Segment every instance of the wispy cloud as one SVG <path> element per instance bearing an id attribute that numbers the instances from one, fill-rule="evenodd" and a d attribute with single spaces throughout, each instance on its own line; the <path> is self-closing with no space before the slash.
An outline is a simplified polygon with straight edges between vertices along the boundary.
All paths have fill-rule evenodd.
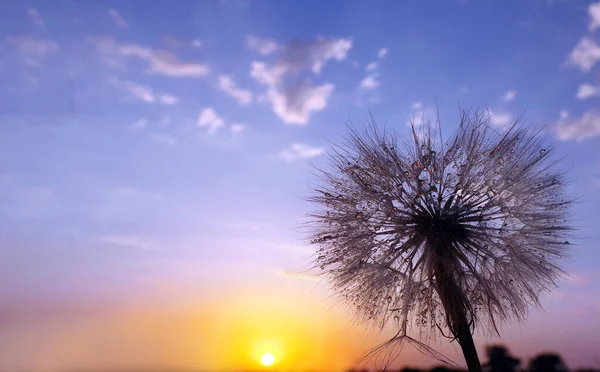
<path id="1" fill-rule="evenodd" d="M 600 89 L 597 87 L 590 84 L 585 83 L 580 85 L 579 86 L 576 97 L 580 100 L 584 100 L 591 97 L 596 96 L 600 94 Z"/>
<path id="2" fill-rule="evenodd" d="M 289 279 L 310 280 L 314 280 L 319 278 L 319 276 L 318 275 L 306 272 L 297 271 L 293 271 L 284 269 L 276 269 L 274 273 L 278 276 Z"/>
<path id="3" fill-rule="evenodd" d="M 263 39 L 255 36 L 247 36 L 245 41 L 247 48 L 256 52 L 263 56 L 267 56 L 277 51 L 281 47 L 275 41 L 267 39 Z"/>
<path id="4" fill-rule="evenodd" d="M 108 13 L 111 18 L 115 24 L 116 25 L 121 28 L 127 28 L 129 27 L 129 23 L 124 19 L 120 13 L 120 12 L 113 8 L 109 8 Z"/>
<path id="5" fill-rule="evenodd" d="M 368 73 L 369 72 L 376 70 L 378 65 L 376 62 L 372 62 L 368 64 L 365 69 Z"/>
<path id="6" fill-rule="evenodd" d="M 589 31 L 593 31 L 597 28 L 600 27 L 600 2 L 596 2 L 598 3 L 593 3 L 588 6 L 588 10 L 589 20 L 588 27 Z"/>
<path id="7" fill-rule="evenodd" d="M 128 127 L 132 130 L 141 130 L 147 127 L 147 120 L 145 119 L 140 119 Z"/>
<path id="8" fill-rule="evenodd" d="M 155 248 L 153 242 L 146 238 L 142 237 L 138 235 L 108 235 L 100 237 L 100 241 L 104 243 L 125 247 L 138 249 L 143 250 L 150 250 Z"/>
<path id="9" fill-rule="evenodd" d="M 218 85 L 219 89 L 238 101 L 239 104 L 246 105 L 253 101 L 253 95 L 251 91 L 244 89 L 238 87 L 231 76 L 221 75 L 218 80 Z"/>
<path id="10" fill-rule="evenodd" d="M 503 96 L 503 100 L 506 102 L 511 102 L 516 98 L 517 92 L 516 90 L 508 90 Z"/>
<path id="11" fill-rule="evenodd" d="M 175 105 L 178 101 L 177 97 L 170 94 L 156 94 L 151 87 L 131 81 L 121 81 L 117 79 L 112 79 L 111 81 L 114 86 L 124 89 L 128 92 L 134 97 L 141 101 L 148 103 L 152 103 L 159 102 L 166 105 Z"/>
<path id="12" fill-rule="evenodd" d="M 244 131 L 246 126 L 243 124 L 235 124 L 231 125 L 231 130 L 233 134 L 238 134 Z"/>
<path id="13" fill-rule="evenodd" d="M 567 58 L 563 66 L 574 66 L 579 67 L 580 70 L 586 72 L 592 68 L 600 58 L 600 46 L 592 39 L 586 36 L 581 39 L 576 45 Z"/>
<path id="14" fill-rule="evenodd" d="M 266 101 L 271 103 L 273 111 L 287 124 L 307 124 L 313 112 L 323 110 L 327 105 L 328 100 L 334 89 L 334 84 L 326 83 L 319 85 L 314 85 L 310 79 L 305 79 L 289 83 L 290 79 L 307 70 L 318 76 L 329 60 L 341 61 L 345 59 L 352 45 L 352 41 L 348 39 L 329 39 L 320 37 L 311 42 L 295 41 L 277 49 L 281 51 L 279 58 L 273 64 L 257 61 L 252 62 L 250 74 L 256 81 L 265 86 L 267 90 L 264 95 Z"/>
<path id="15" fill-rule="evenodd" d="M 361 87 L 365 88 L 366 89 L 373 89 L 377 88 L 380 84 L 380 82 L 372 75 L 367 75 L 361 82 Z"/>
<path id="16" fill-rule="evenodd" d="M 59 45 L 55 42 L 47 40 L 41 39 L 26 35 L 16 35 L 8 37 L 8 41 L 21 53 L 29 55 L 42 56 L 55 52 L 59 49 Z"/>
<path id="17" fill-rule="evenodd" d="M 382 48 L 378 51 L 378 56 L 379 58 L 383 58 L 387 55 L 389 51 L 388 48 L 384 48 L 386 47 Z"/>
<path id="18" fill-rule="evenodd" d="M 506 112 L 499 112 L 488 109 L 488 113 L 490 122 L 491 125 L 499 127 L 504 127 L 508 125 L 512 122 L 513 118 L 511 114 Z"/>
<path id="19" fill-rule="evenodd" d="M 569 116 L 560 119 L 556 124 L 554 128 L 555 132 L 559 139 L 564 140 L 573 140 L 580 141 L 600 135 L 600 114 L 593 112 L 587 112 L 578 118 L 573 118 Z"/>
<path id="20" fill-rule="evenodd" d="M 157 143 L 164 145 L 171 146 L 176 146 L 178 142 L 176 138 L 172 135 L 167 133 L 160 133 L 152 135 L 152 139 Z"/>
<path id="21" fill-rule="evenodd" d="M 139 45 L 135 44 L 122 45 L 118 49 L 118 53 L 123 56 L 136 57 L 146 61 L 149 66 L 148 72 L 158 74 L 174 77 L 203 77 L 209 73 L 209 67 L 203 64 L 195 62 L 189 62 L 181 61 L 177 56 L 170 52 L 162 50 L 157 50 Z"/>
<path id="22" fill-rule="evenodd" d="M 37 9 L 31 7 L 27 9 L 27 12 L 32 21 L 36 26 L 40 26 L 40 27 L 45 25 L 45 21 L 44 20 L 40 14 Z"/>
<path id="23" fill-rule="evenodd" d="M 310 158 L 322 155 L 325 149 L 317 147 L 313 147 L 309 145 L 299 143 L 295 143 L 287 148 L 282 150 L 279 154 L 279 156 L 289 163 L 293 162 L 299 159 L 303 159 Z"/>
<path id="24" fill-rule="evenodd" d="M 203 109 L 199 116 L 197 120 L 197 126 L 202 128 L 204 127 L 208 128 L 208 133 L 216 133 L 217 129 L 223 126 L 225 122 L 223 118 L 222 118 L 215 112 L 213 108 L 209 107 Z"/>

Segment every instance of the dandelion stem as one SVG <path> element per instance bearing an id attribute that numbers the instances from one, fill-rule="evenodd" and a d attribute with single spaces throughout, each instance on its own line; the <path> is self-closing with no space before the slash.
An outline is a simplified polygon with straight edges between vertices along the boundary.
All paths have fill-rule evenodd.
<path id="1" fill-rule="evenodd" d="M 458 341 L 461 347 L 469 372 L 481 372 L 482 370 L 475 345 L 473 339 L 469 322 L 467 318 L 467 313 L 469 306 L 468 302 L 456 282 L 454 275 L 452 275 L 456 261 L 450 258 L 449 249 L 440 244 L 436 244 L 435 251 L 438 257 L 434 266 L 434 273 L 436 285 L 436 290 L 444 307 L 446 314 L 446 321 L 449 328 L 454 336 Z"/>

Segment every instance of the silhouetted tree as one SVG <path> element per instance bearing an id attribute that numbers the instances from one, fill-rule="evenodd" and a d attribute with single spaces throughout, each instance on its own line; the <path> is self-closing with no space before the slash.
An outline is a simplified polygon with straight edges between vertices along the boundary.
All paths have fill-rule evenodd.
<path id="1" fill-rule="evenodd" d="M 509 355 L 508 349 L 506 347 L 499 345 L 494 345 L 487 348 L 488 363 L 484 365 L 483 370 L 486 372 L 513 372 L 517 371 L 517 368 L 520 363 L 520 360 Z"/>
<path id="2" fill-rule="evenodd" d="M 545 353 L 537 356 L 529 363 L 528 372 L 564 372 L 569 371 L 559 355 L 554 353 Z"/>
<path id="3" fill-rule="evenodd" d="M 419 340 L 409 336 L 409 329 L 413 327 L 427 339 L 429 334 L 438 332 L 460 344 L 469 372 L 481 372 L 481 366 L 472 335 L 477 325 L 497 331 L 496 324 L 500 321 L 525 318 L 529 304 L 539 305 L 539 294 L 555 285 L 561 273 L 560 260 L 569 254 L 570 216 L 567 210 L 572 201 L 564 196 L 567 180 L 549 156 L 553 149 L 544 147 L 542 136 L 516 124 L 502 131 L 493 130 L 484 111 L 463 112 L 457 133 L 446 143 L 441 137 L 441 128 L 428 122 L 412 125 L 412 139 L 403 143 L 392 133 L 378 130 L 374 125 L 363 133 L 352 129 L 346 146 L 335 146 L 331 158 L 332 170 L 321 172 L 321 182 L 309 199 L 320 207 L 312 216 L 311 243 L 317 245 L 315 265 L 329 278 L 342 298 L 355 306 L 358 316 L 382 329 L 389 323 L 396 333 L 389 341 L 367 353 L 366 358 L 384 355 L 384 359 L 394 359 L 403 341 L 411 342 L 421 351 L 441 360 L 443 356 Z"/>

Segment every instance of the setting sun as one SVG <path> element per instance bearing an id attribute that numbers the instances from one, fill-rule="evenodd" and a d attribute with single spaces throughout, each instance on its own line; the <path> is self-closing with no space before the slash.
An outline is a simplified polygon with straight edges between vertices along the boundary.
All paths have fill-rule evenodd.
<path id="1" fill-rule="evenodd" d="M 275 361 L 275 357 L 270 353 L 264 353 L 261 357 L 261 363 L 265 366 L 271 366 Z"/>

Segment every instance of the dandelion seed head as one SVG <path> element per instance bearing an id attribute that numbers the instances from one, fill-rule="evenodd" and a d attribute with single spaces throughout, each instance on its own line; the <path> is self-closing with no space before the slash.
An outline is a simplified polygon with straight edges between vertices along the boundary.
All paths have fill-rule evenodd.
<path id="1" fill-rule="evenodd" d="M 381 328 L 390 325 L 398 331 L 397 338 L 408 337 L 409 328 L 426 329 L 426 333 L 452 331 L 453 321 L 443 307 L 450 300 L 441 298 L 437 290 L 442 282 L 442 272 L 456 284 L 459 295 L 455 305 L 464 308 L 472 327 L 480 326 L 497 331 L 497 321 L 525 319 L 529 305 L 539 306 L 539 294 L 554 285 L 561 274 L 560 261 L 569 255 L 568 239 L 571 235 L 569 207 L 572 201 L 565 196 L 566 177 L 550 159 L 554 148 L 543 144 L 543 138 L 518 124 L 503 133 L 493 132 L 484 113 L 462 111 L 459 130 L 447 141 L 441 141 L 441 128 L 428 122 L 412 128 L 412 140 L 403 142 L 396 134 L 380 130 L 374 124 L 362 133 L 353 128 L 345 144 L 337 146 L 330 158 L 332 170 L 322 172 L 322 184 L 309 199 L 318 207 L 310 224 L 312 243 L 319 247 L 318 266 L 336 290 L 356 311 L 357 316 Z"/>

